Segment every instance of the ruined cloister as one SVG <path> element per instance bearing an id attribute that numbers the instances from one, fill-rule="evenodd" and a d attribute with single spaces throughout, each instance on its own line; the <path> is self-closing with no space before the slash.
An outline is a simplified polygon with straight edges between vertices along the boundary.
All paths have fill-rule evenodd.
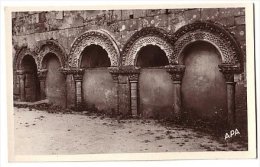
<path id="1" fill-rule="evenodd" d="M 104 29 L 100 25 L 99 29 L 91 28 L 87 29 L 75 36 L 69 48 L 64 48 L 60 42 L 52 37 L 46 40 L 39 41 L 35 40 L 34 47 L 22 46 L 17 48 L 13 59 L 14 79 L 14 101 L 33 102 L 47 99 L 54 104 L 66 108 L 74 107 L 79 110 L 83 106 L 94 106 L 100 110 L 107 112 L 114 112 L 120 115 L 129 115 L 133 117 L 150 118 L 167 118 L 172 117 L 178 119 L 185 113 L 194 117 L 213 118 L 216 111 L 223 111 L 229 125 L 233 126 L 236 122 L 236 76 L 244 76 L 245 63 L 244 52 L 238 39 L 227 29 L 225 25 L 207 20 L 196 20 L 181 26 L 175 31 L 166 31 L 163 27 L 149 26 L 143 27 L 135 31 L 127 38 L 125 43 L 119 45 L 119 40 L 114 36 L 114 32 Z"/>

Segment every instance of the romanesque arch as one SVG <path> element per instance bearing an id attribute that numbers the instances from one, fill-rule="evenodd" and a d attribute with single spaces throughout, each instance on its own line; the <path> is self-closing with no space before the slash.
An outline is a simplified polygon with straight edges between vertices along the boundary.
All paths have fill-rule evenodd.
<path id="1" fill-rule="evenodd" d="M 94 45 L 98 45 L 102 47 L 107 52 L 111 62 L 111 66 L 118 66 L 118 62 L 119 56 L 120 55 L 119 50 L 115 41 L 108 33 L 103 30 L 91 30 L 86 32 L 80 36 L 73 42 L 69 55 L 68 61 L 68 65 L 69 67 L 78 68 L 80 67 L 80 62 L 81 58 L 80 57 L 82 52 L 87 46 Z"/>
<path id="2" fill-rule="evenodd" d="M 174 81 L 174 88 L 178 95 L 177 101 L 174 101 L 175 111 L 180 112 L 183 91 L 186 83 L 186 88 L 190 88 L 197 83 L 200 84 L 197 88 L 197 93 L 204 99 L 207 95 L 206 91 L 210 91 L 209 86 L 216 85 L 215 81 L 219 83 L 217 87 L 211 89 L 220 90 L 221 94 L 219 100 L 226 96 L 226 101 L 219 103 L 222 108 L 226 108 L 227 112 L 225 112 L 227 121 L 229 127 L 235 126 L 235 87 L 234 74 L 241 72 L 243 69 L 243 55 L 241 48 L 233 35 L 222 26 L 216 23 L 206 22 L 201 22 L 199 21 L 182 27 L 174 33 L 171 39 L 174 46 L 173 55 L 172 54 L 173 65 L 168 70 Z M 185 49 L 195 45 L 199 42 L 203 42 L 195 47 L 194 52 L 199 52 L 196 57 L 193 56 L 196 62 L 192 66 L 192 70 L 190 67 L 190 63 L 185 63 L 184 59 L 185 50 L 193 50 L 191 49 Z M 205 52 L 205 51 L 218 57 L 219 54 L 220 60 L 221 61 L 213 60 L 213 56 L 206 56 L 205 59 L 201 58 Z M 201 81 L 203 79 L 210 79 L 206 83 L 212 83 L 207 86 Z M 190 76 L 196 76 L 195 79 L 187 78 L 188 72 Z M 202 48 L 200 47 L 204 44 L 209 46 Z M 201 106 L 206 100 L 201 100 Z M 183 75 L 187 77 L 183 81 Z M 194 99 L 186 99 L 186 101 L 190 101 Z M 190 95 L 186 93 L 186 97 L 189 97 Z M 190 93 L 190 90 L 184 91 Z M 213 108 L 211 113 L 216 109 Z M 211 52 L 207 49 L 211 48 Z M 211 102 L 216 100 L 214 98 Z M 214 106 L 215 104 L 210 105 Z M 214 53 L 212 51 L 215 50 Z"/>
<path id="3" fill-rule="evenodd" d="M 22 61 L 24 57 L 24 56 L 29 55 L 33 57 L 35 60 L 36 58 L 36 53 L 28 48 L 29 47 L 24 47 L 20 48 L 16 54 L 13 62 L 13 66 L 14 70 L 21 70 L 22 68 Z"/>
<path id="4" fill-rule="evenodd" d="M 137 32 L 128 40 L 123 49 L 122 54 L 122 64 L 127 66 L 131 65 L 135 65 L 137 57 L 137 54 L 142 47 L 149 45 L 155 45 L 159 47 L 165 52 L 170 63 L 171 61 L 171 56 L 173 52 L 173 48 L 167 32 L 162 29 L 157 28 L 153 27 L 146 27 Z"/>
<path id="5" fill-rule="evenodd" d="M 41 43 L 40 43 L 37 51 L 38 55 L 37 56 L 38 72 L 38 76 L 40 80 L 41 95 L 41 99 L 43 99 L 47 98 L 53 104 L 65 107 L 66 105 L 66 81 L 64 76 L 60 70 L 61 68 L 65 68 L 66 64 L 66 54 L 65 49 L 56 41 L 52 40 L 48 40 Z"/>
<path id="6" fill-rule="evenodd" d="M 15 56 L 14 61 L 14 68 L 15 72 L 14 83 L 15 83 L 14 88 L 19 100 L 22 101 L 35 101 L 39 100 L 40 93 L 39 88 L 39 82 L 37 74 L 37 65 L 35 60 L 36 54 L 36 53 L 32 51 L 28 48 L 24 47 L 19 50 Z"/>
<path id="7" fill-rule="evenodd" d="M 243 60 L 243 56 L 242 51 L 238 43 L 231 33 L 224 29 L 222 26 L 215 23 L 207 22 L 194 22 L 196 23 L 186 25 L 182 27 L 173 35 L 172 39 L 173 45 L 174 43 L 173 58 L 174 64 L 177 64 L 182 63 L 183 55 L 183 51 L 185 47 L 194 42 L 199 41 L 205 41 L 212 44 L 213 45 L 218 49 L 221 55 L 222 63 L 222 64 L 239 65 L 237 66 L 242 65 Z"/>
<path id="8" fill-rule="evenodd" d="M 41 43 L 37 52 L 38 52 L 38 55 L 36 60 L 38 65 L 38 69 L 41 70 L 43 67 L 43 61 L 45 56 L 50 53 L 55 54 L 58 58 L 61 66 L 63 69 L 66 65 L 66 53 L 64 48 L 57 42 L 53 40 L 48 40 L 43 43 Z"/>

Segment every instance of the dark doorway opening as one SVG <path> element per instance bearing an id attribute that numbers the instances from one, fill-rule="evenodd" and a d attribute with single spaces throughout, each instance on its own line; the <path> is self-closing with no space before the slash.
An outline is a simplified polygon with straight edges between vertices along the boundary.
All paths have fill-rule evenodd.
<path id="1" fill-rule="evenodd" d="M 87 68 L 104 67 L 109 67 L 111 65 L 110 60 L 106 51 L 101 46 L 95 45 L 91 45 L 87 47 L 83 50 L 83 51 L 81 55 L 81 67 L 83 68 Z"/>
<path id="2" fill-rule="evenodd" d="M 37 73 L 37 66 L 33 57 L 29 55 L 26 55 L 22 60 L 22 68 L 25 72 L 25 101 L 30 102 L 32 102 L 40 100 L 40 84 Z"/>
<path id="3" fill-rule="evenodd" d="M 169 63 L 165 53 L 160 47 L 152 45 L 148 45 L 140 49 L 137 56 L 136 66 L 141 67 L 156 67 L 168 65 Z"/>

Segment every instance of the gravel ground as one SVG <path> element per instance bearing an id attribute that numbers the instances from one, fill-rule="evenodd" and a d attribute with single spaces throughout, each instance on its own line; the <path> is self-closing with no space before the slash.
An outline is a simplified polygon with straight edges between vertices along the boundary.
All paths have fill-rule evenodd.
<path id="1" fill-rule="evenodd" d="M 104 153 L 133 153 L 156 152 L 174 152 L 179 151 L 184 152 L 191 151 L 207 151 L 246 150 L 246 147 L 237 143 L 225 143 L 218 141 L 208 134 L 195 131 L 191 129 L 179 127 L 170 127 L 164 126 L 153 120 L 131 119 L 118 121 L 115 119 L 102 116 L 77 114 L 72 114 L 50 113 L 33 109 L 31 111 L 27 108 L 14 108 L 14 113 L 15 127 L 14 131 L 15 135 L 15 155 L 21 155 L 32 154 L 36 155 L 45 154 L 81 154 Z"/>

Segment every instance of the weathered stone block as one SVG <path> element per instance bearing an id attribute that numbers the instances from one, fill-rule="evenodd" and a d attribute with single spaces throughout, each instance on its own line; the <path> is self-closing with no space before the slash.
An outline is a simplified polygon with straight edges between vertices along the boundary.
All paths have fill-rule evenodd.
<path id="1" fill-rule="evenodd" d="M 122 10 L 122 20 L 126 20 L 130 19 L 130 15 L 133 15 L 134 14 L 133 10 Z"/>
<path id="2" fill-rule="evenodd" d="M 63 11 L 58 11 L 56 14 L 56 19 L 63 19 Z"/>
<path id="3" fill-rule="evenodd" d="M 111 13 L 113 13 L 112 18 L 113 21 L 117 21 L 122 19 L 122 17 L 121 10 L 115 10 Z"/>
<path id="4" fill-rule="evenodd" d="M 211 8 L 213 9 L 209 8 L 204 8 L 202 9 L 201 10 L 201 20 L 211 20 L 215 19 L 219 17 L 219 9 L 217 9 Z"/>
<path id="5" fill-rule="evenodd" d="M 146 15 L 146 11 L 144 10 L 136 10 L 132 11 L 134 12 L 134 18 L 136 18 L 145 17 Z"/>
<path id="6" fill-rule="evenodd" d="M 39 12 L 39 22 L 42 23 L 46 21 L 46 17 L 45 12 L 41 12 L 40 14 Z"/>
<path id="7" fill-rule="evenodd" d="M 241 43 L 246 40 L 246 36 L 245 25 L 240 25 L 230 28 L 230 30 L 234 35 L 239 42 Z"/>
<path id="8" fill-rule="evenodd" d="M 168 24 L 168 16 L 166 15 L 157 15 L 159 16 L 155 16 L 154 18 L 155 24 L 154 22 L 155 26 L 156 27 L 166 27 Z"/>
<path id="9" fill-rule="evenodd" d="M 220 15 L 220 17 L 225 17 L 234 16 L 238 16 L 245 15 L 245 9 L 243 8 L 221 8 L 219 9 Z"/>
<path id="10" fill-rule="evenodd" d="M 146 16 L 153 16 L 163 14 L 165 14 L 166 10 L 167 9 L 158 9 L 160 10 L 156 9 L 150 9 L 152 10 L 147 10 L 146 12 Z"/>
<path id="11" fill-rule="evenodd" d="M 146 17 L 141 20 L 143 28 L 144 27 L 148 27 L 156 25 L 155 24 L 155 22 L 154 17 Z"/>
<path id="12" fill-rule="evenodd" d="M 222 24 L 222 25 L 226 26 L 230 27 L 228 26 L 233 26 L 235 24 L 235 20 L 234 17 L 224 17 L 226 18 L 221 18 L 217 19 L 217 22 Z"/>
<path id="13" fill-rule="evenodd" d="M 181 13 L 185 11 L 185 9 L 168 9 L 168 13 L 171 14 L 176 14 Z"/>
<path id="14" fill-rule="evenodd" d="M 124 23 L 126 23 L 126 31 L 133 31 L 138 30 L 138 28 L 141 22 L 137 19 L 130 19 L 132 20 L 128 20 Z"/>
<path id="15" fill-rule="evenodd" d="M 200 9 L 193 9 L 191 10 L 187 10 L 183 12 L 184 18 L 186 22 L 191 23 L 195 21 L 195 20 L 199 20 L 200 18 L 200 13 L 201 13 Z"/>
<path id="16" fill-rule="evenodd" d="M 235 17 L 235 24 L 237 25 L 241 25 L 245 24 L 245 16 L 237 16 L 239 17 Z"/>

